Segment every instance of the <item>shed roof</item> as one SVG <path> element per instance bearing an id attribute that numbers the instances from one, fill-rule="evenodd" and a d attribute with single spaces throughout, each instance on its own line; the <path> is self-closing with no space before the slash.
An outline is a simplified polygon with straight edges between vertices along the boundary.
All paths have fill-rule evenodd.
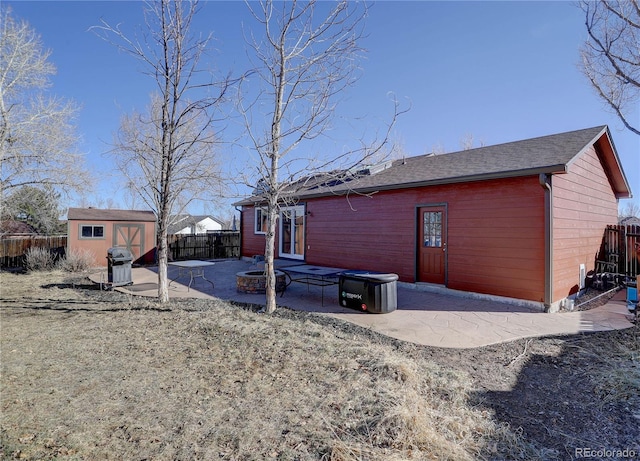
<path id="1" fill-rule="evenodd" d="M 68 220 L 106 221 L 126 221 L 149 222 L 156 222 L 155 212 L 142 210 L 124 210 L 108 209 L 86 208 L 69 208 L 67 215 Z"/>
<path id="2" fill-rule="evenodd" d="M 382 190 L 399 189 L 441 184 L 447 184 L 482 180 L 545 174 L 567 173 L 570 164 L 588 148 L 592 145 L 596 145 L 607 170 L 616 195 L 621 198 L 631 197 L 631 192 L 609 133 L 607 125 L 596 127 L 473 149 L 441 155 L 429 154 L 392 161 L 379 171 L 367 174 L 366 170 L 355 179 L 337 184 L 317 180 L 295 193 L 298 198 L 309 198 L 355 191 L 364 193 Z M 261 201 L 258 195 L 237 203 L 240 205 L 252 204 Z"/>

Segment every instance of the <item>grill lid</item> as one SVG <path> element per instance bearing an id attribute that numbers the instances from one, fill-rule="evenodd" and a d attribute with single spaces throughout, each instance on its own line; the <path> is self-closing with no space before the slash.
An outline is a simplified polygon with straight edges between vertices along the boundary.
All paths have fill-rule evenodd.
<path id="1" fill-rule="evenodd" d="M 114 260 L 133 260 L 133 254 L 129 249 L 121 247 L 113 247 L 108 249 L 107 257 Z"/>

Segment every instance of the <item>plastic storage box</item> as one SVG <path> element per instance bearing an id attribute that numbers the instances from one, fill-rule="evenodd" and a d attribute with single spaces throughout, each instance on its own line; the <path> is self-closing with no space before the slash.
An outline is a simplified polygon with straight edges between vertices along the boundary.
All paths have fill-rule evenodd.
<path id="1" fill-rule="evenodd" d="M 375 273 L 363 271 L 347 271 L 340 274 L 339 285 L 339 301 L 341 306 L 371 313 L 388 313 L 397 309 L 397 285 L 398 275 L 390 273 Z"/>

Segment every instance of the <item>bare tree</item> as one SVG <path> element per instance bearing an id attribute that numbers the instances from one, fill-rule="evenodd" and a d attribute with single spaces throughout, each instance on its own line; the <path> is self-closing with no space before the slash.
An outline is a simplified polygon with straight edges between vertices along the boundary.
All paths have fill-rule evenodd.
<path id="1" fill-rule="evenodd" d="M 183 2 L 164 0 L 158 2 L 147 2 L 145 12 L 147 30 L 142 39 L 128 37 L 119 27 L 104 23 L 94 29 L 107 40 L 115 36 L 119 48 L 145 64 L 147 73 L 154 79 L 158 89 L 146 114 L 134 114 L 123 118 L 115 150 L 118 155 L 120 169 L 129 176 L 129 185 L 138 191 L 144 200 L 156 213 L 158 225 L 158 295 L 160 302 L 168 302 L 168 254 L 167 233 L 171 215 L 175 214 L 201 191 L 210 191 L 217 186 L 220 177 L 215 167 L 213 145 L 214 141 L 213 130 L 214 119 L 212 112 L 220 101 L 226 87 L 211 81 L 211 74 L 200 71 L 201 59 L 208 48 L 211 37 L 195 38 L 190 33 L 191 24 L 197 11 L 197 1 Z"/>
<path id="2" fill-rule="evenodd" d="M 619 218 L 637 217 L 640 218 L 640 204 L 633 202 L 627 202 L 624 207 L 619 207 Z"/>
<path id="3" fill-rule="evenodd" d="M 466 133 L 461 137 L 460 144 L 462 150 L 469 150 L 473 149 L 474 139 L 474 138 L 472 133 Z"/>
<path id="4" fill-rule="evenodd" d="M 252 74 L 240 85 L 240 111 L 244 118 L 247 132 L 258 155 L 257 166 L 257 192 L 263 197 L 267 212 L 265 251 L 266 297 L 265 313 L 276 310 L 276 283 L 274 262 L 276 225 L 281 208 L 295 201 L 296 192 L 318 178 L 348 173 L 351 167 L 376 157 L 385 145 L 398 112 L 396 103 L 393 119 L 387 126 L 382 140 L 368 143 L 361 139 L 357 148 L 341 152 L 327 160 L 319 160 L 312 152 L 298 153 L 301 143 L 310 148 L 311 144 L 307 142 L 325 134 L 330 127 L 337 103 L 345 90 L 357 80 L 358 58 L 364 51 L 358 45 L 367 11 L 365 4 L 345 1 L 335 3 L 290 1 L 280 2 L 267 1 L 247 4 L 252 16 L 261 27 L 249 36 L 247 40 L 255 67 Z"/>
<path id="5" fill-rule="evenodd" d="M 640 135 L 640 126 L 632 124 L 638 120 L 638 104 L 640 100 L 640 2 L 636 0 L 601 0 L 597 1 L 584 0 L 579 3 L 585 14 L 585 23 L 589 37 L 581 49 L 583 71 L 598 94 L 617 115 L 628 129 L 634 133 Z"/>
<path id="6" fill-rule="evenodd" d="M 88 174 L 83 168 L 83 159 L 76 149 L 77 138 L 73 121 L 78 108 L 72 103 L 48 94 L 50 78 L 55 72 L 55 67 L 49 60 L 50 52 L 44 50 L 39 36 L 26 22 L 15 20 L 5 7 L 0 13 L 0 203 L 5 193 L 15 188 L 32 185 L 45 186 L 68 192 L 85 188 L 88 183 Z"/>
<path id="7" fill-rule="evenodd" d="M 177 215 L 195 200 L 211 200 L 221 193 L 222 178 L 215 149 L 217 142 L 210 118 L 206 113 L 197 111 L 185 115 L 173 134 L 172 139 L 176 147 L 171 167 L 172 177 L 168 200 L 172 216 Z M 162 177 L 162 98 L 155 93 L 147 110 L 143 113 L 136 112 L 123 116 L 115 141 L 115 148 L 111 153 L 115 156 L 118 169 L 126 180 L 126 185 L 132 196 L 140 197 L 147 206 L 154 210 L 160 210 L 162 198 L 157 185 Z"/>
<path id="8" fill-rule="evenodd" d="M 56 192 L 54 188 L 48 185 L 39 187 L 31 186 L 23 186 L 19 188 L 14 188 L 10 194 L 5 198 L 3 208 L 2 219 L 8 219 L 22 221 L 31 225 L 39 234 L 46 235 L 53 235 L 59 233 L 60 223 L 59 219 L 63 211 L 60 205 L 61 194 Z"/>
<path id="9" fill-rule="evenodd" d="M 474 144 L 476 141 L 473 134 L 471 133 L 466 133 L 461 137 L 460 142 L 460 146 L 463 151 L 474 149 Z M 486 143 L 482 140 L 478 141 L 479 146 L 477 147 L 484 147 Z"/>

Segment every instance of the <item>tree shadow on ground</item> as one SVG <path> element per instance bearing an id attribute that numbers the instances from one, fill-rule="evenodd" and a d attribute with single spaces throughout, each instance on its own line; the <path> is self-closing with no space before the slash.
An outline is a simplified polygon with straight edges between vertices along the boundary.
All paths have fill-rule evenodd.
<path id="1" fill-rule="evenodd" d="M 171 308 L 162 306 L 147 298 L 137 298 L 130 295 L 111 290 L 103 290 L 99 285 L 85 279 L 55 283 L 44 284 L 39 287 L 49 290 L 53 289 L 78 291 L 83 294 L 82 299 L 71 299 L 67 297 L 62 299 L 54 294 L 51 298 L 45 297 L 24 297 L 17 299 L 3 299 L 0 304 L 0 309 L 5 312 L 18 310 L 25 311 L 45 311 L 69 313 L 80 312 L 89 312 L 96 313 L 130 311 L 136 311 L 140 310 L 162 312 L 172 312 Z"/>
<path id="2" fill-rule="evenodd" d="M 638 326 L 627 331 L 609 332 L 562 338 L 560 352 L 548 353 L 541 351 L 522 355 L 523 364 L 513 389 L 479 391 L 472 396 L 473 403 L 493 411 L 497 422 L 508 423 L 513 430 L 521 429 L 525 438 L 547 454 L 544 459 L 561 460 L 586 458 L 601 459 L 634 458 L 640 455 L 640 374 L 638 367 Z"/>

